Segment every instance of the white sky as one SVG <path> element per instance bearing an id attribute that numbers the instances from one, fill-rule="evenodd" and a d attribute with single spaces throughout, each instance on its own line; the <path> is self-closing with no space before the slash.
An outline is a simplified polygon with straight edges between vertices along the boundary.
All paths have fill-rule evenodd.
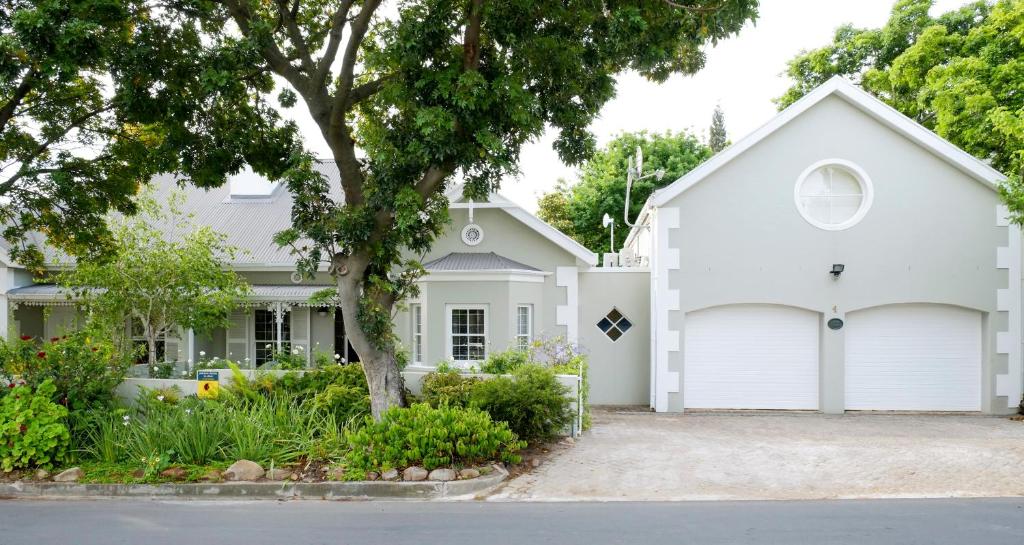
<path id="1" fill-rule="evenodd" d="M 884 24 L 895 0 L 762 0 L 759 19 L 742 30 L 736 37 L 724 41 L 708 51 L 706 67 L 691 77 L 676 76 L 661 85 L 649 82 L 634 74 L 621 75 L 618 81 L 617 97 L 604 106 L 599 118 L 590 127 L 602 145 L 620 132 L 646 130 L 653 132 L 689 130 L 703 136 L 710 121 L 714 106 L 719 103 L 724 111 L 730 140 L 736 141 L 766 122 L 777 113 L 772 99 L 782 94 L 788 86 L 783 74 L 788 60 L 802 50 L 819 47 L 830 42 L 836 26 L 849 22 L 859 27 L 878 27 Z M 537 198 L 552 188 L 559 177 L 575 180 L 576 170 L 562 164 L 550 146 L 555 135 L 550 131 L 539 140 L 526 146 L 521 153 L 521 177 L 504 181 L 501 192 L 530 211 L 535 211 Z M 307 138 L 307 147 L 319 155 L 327 155 L 327 149 L 301 104 L 291 110 Z M 944 12 L 963 4 L 966 0 L 936 0 L 932 14 Z"/>

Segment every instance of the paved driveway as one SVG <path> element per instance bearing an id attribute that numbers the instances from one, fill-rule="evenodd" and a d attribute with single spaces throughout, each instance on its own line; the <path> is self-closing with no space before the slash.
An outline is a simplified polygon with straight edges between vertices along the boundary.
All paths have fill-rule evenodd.
<path id="1" fill-rule="evenodd" d="M 1024 496 L 1024 423 L 997 417 L 929 415 L 712 414 L 691 413 L 684 415 L 598 411 L 594 416 L 594 428 L 576 441 L 575 446 L 557 452 L 532 472 L 518 477 L 491 496 L 492 500 L 508 499 L 546 501 L 581 500 L 827 499 L 832 498 Z"/>

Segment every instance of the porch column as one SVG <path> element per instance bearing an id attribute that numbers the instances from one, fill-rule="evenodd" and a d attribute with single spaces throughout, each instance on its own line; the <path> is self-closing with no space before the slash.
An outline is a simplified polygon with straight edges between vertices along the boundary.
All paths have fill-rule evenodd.
<path id="1" fill-rule="evenodd" d="M 274 307 L 276 330 L 276 350 L 279 354 L 282 346 L 283 326 L 283 312 L 282 305 L 279 301 Z"/>

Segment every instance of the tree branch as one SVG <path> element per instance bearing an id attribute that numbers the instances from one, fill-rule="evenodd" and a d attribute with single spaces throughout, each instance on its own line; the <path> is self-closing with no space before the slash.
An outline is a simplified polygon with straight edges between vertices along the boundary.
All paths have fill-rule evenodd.
<path id="1" fill-rule="evenodd" d="M 480 54 L 480 44 L 481 22 L 483 7 L 483 0 L 471 0 L 464 38 L 463 45 L 463 66 L 466 71 L 475 71 L 479 68 Z"/>
<path id="2" fill-rule="evenodd" d="M 344 26 L 348 16 L 353 0 L 343 0 L 334 16 L 329 34 L 328 42 L 323 55 L 318 62 L 312 78 L 312 83 L 314 87 L 319 88 L 324 86 L 331 67 L 335 61 L 341 41 Z"/>
<path id="3" fill-rule="evenodd" d="M 273 71 L 288 81 L 296 89 L 305 94 L 309 91 L 309 79 L 301 74 L 297 68 L 292 65 L 286 56 L 282 53 L 273 40 L 254 36 L 250 24 L 251 16 L 247 0 L 222 0 L 227 8 L 229 13 L 245 37 L 260 39 L 260 45 L 263 55 Z"/>
<path id="4" fill-rule="evenodd" d="M 0 109 L 0 133 L 3 132 L 21 101 L 31 91 L 35 75 L 35 71 L 30 71 L 24 77 L 19 85 L 15 90 L 12 97 Z"/>
<path id="5" fill-rule="evenodd" d="M 296 22 L 295 15 L 298 6 L 297 1 L 294 5 L 293 9 L 289 9 L 288 0 L 277 0 L 279 16 L 284 25 L 287 35 L 298 53 L 298 59 L 306 73 L 312 75 L 316 69 L 309 51 L 308 47 Z"/>
<path id="6" fill-rule="evenodd" d="M 709 6 L 691 6 L 678 3 L 671 0 L 662 0 L 663 2 L 672 7 L 681 9 L 695 13 L 700 13 L 704 14 L 716 12 L 722 8 L 724 4 L 720 3 Z"/>

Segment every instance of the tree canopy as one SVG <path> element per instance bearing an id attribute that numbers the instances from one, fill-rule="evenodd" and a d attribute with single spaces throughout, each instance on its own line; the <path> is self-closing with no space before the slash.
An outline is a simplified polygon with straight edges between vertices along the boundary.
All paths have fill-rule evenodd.
<path id="1" fill-rule="evenodd" d="M 48 243 L 70 254 L 95 259 L 111 249 L 105 215 L 110 210 L 126 213 L 135 212 L 133 196 L 157 172 L 179 172 L 199 186 L 217 185 L 248 161 L 259 171 L 280 174 L 279 161 L 266 159 L 293 149 L 294 130 L 258 94 L 272 89 L 273 81 L 250 48 L 223 49 L 207 47 L 202 29 L 171 16 L 159 3 L 142 0 L 10 0 L 0 4 L 0 222 L 14 258 L 27 265 L 38 265 L 42 256 L 25 235 L 33 231 L 45 234 Z"/>
<path id="2" fill-rule="evenodd" d="M 630 222 L 635 220 L 648 196 L 655 190 L 673 182 L 713 155 L 711 149 L 687 132 L 658 134 L 638 133 L 621 133 L 583 164 L 578 182 L 570 187 L 563 179 L 553 191 L 542 196 L 539 202 L 538 216 L 570 236 L 594 252 L 604 252 L 609 250 L 609 232 L 601 227 L 603 215 L 608 213 L 615 222 L 617 234 L 616 246 L 621 246 L 628 229 L 623 220 L 628 161 L 639 145 L 643 153 L 645 173 L 652 173 L 662 168 L 666 173 L 661 180 L 651 177 L 633 182 L 630 201 Z"/>
<path id="3" fill-rule="evenodd" d="M 725 124 L 725 116 L 720 106 L 716 105 L 712 117 L 712 122 L 709 129 L 708 140 L 708 145 L 713 152 L 717 153 L 725 148 L 728 144 L 728 139 Z"/>
<path id="4" fill-rule="evenodd" d="M 1024 0 L 977 1 L 969 3 L 955 10 L 935 16 L 930 15 L 932 0 L 900 0 L 894 6 L 888 22 L 880 29 L 858 29 L 846 24 L 838 29 L 831 44 L 801 54 L 789 62 L 788 73 L 794 84 L 778 101 L 779 107 L 785 107 L 834 75 L 850 77 L 866 90 L 968 152 L 1016 179 L 1005 191 L 1011 203 L 1024 203 L 1019 177 L 1024 146 Z"/>

